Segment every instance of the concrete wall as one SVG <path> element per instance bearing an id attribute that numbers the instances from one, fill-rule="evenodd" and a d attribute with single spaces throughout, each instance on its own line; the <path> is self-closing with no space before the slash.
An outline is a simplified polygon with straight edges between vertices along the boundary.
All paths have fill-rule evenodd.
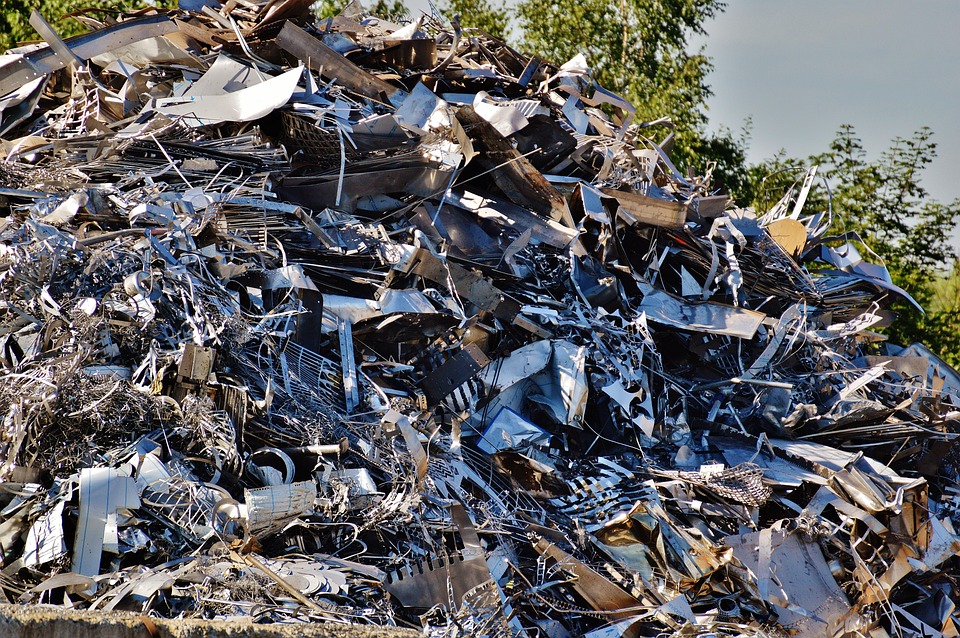
<path id="1" fill-rule="evenodd" d="M 58 607 L 34 605 L 30 606 L 0 605 L 0 637 L 7 638 L 300 638 L 416 638 L 422 635 L 416 631 L 327 624 L 265 625 L 243 622 L 145 619 L 137 614 L 122 612 L 105 613 L 67 610 Z"/>

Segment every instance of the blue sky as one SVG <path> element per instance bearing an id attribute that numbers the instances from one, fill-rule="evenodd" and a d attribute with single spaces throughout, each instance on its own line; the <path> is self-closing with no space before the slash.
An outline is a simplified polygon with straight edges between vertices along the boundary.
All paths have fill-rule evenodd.
<path id="1" fill-rule="evenodd" d="M 709 80 L 715 94 L 709 103 L 710 122 L 738 130 L 747 116 L 752 117 L 750 160 L 760 160 L 783 148 L 793 156 L 803 156 L 826 149 L 841 123 L 853 124 L 863 140 L 870 158 L 880 154 L 895 136 L 907 137 L 923 125 L 933 128 L 939 156 L 925 174 L 922 182 L 934 197 L 947 202 L 960 197 L 960 125 L 957 120 L 960 95 L 960 3 L 955 0 L 916 0 L 912 2 L 885 0 L 807 0 L 798 3 L 779 0 L 730 0 L 726 12 L 707 25 L 706 52 L 712 58 L 716 69 Z"/>

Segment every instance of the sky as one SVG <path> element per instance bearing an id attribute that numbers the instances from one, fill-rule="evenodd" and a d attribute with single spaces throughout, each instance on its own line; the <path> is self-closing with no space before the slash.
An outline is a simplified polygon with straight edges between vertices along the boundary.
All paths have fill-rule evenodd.
<path id="1" fill-rule="evenodd" d="M 960 180 L 955 176 L 960 165 L 960 71 L 960 3 L 956 0 L 807 0 L 798 3 L 781 0 L 729 0 L 726 11 L 706 25 L 708 36 L 702 41 L 716 68 L 708 80 L 715 94 L 708 104 L 711 124 L 739 130 L 748 116 L 752 118 L 749 158 L 753 162 L 769 157 L 782 147 L 790 156 L 803 156 L 826 150 L 840 124 L 852 124 L 863 141 L 869 158 L 876 158 L 896 136 L 908 137 L 923 125 L 932 128 L 939 155 L 921 180 L 932 196 L 946 203 L 960 197 Z"/>

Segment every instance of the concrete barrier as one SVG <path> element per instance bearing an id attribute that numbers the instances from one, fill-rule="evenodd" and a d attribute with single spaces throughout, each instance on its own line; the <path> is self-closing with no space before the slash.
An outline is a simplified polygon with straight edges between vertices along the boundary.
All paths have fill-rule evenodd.
<path id="1" fill-rule="evenodd" d="M 77 611 L 42 605 L 21 606 L 15 605 L 0 605 L 0 635 L 4 638 L 309 638 L 417 638 L 422 635 L 417 631 L 355 625 L 317 624 L 275 624 L 267 625 L 241 621 L 216 621 L 192 619 L 174 620 L 151 618 L 128 612 L 107 612 Z"/>

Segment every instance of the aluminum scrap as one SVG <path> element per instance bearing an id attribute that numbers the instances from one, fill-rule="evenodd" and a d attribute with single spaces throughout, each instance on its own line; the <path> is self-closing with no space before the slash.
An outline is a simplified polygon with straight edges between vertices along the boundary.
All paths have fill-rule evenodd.
<path id="1" fill-rule="evenodd" d="M 557 67 L 433 14 L 397 24 L 367 14 L 355 1 L 334 18 L 315 19 L 299 0 L 253 1 L 200 10 L 148 10 L 107 23 L 85 16 L 91 33 L 62 41 L 47 24 L 44 43 L 10 51 L 0 67 L 0 415 L 0 587 L 5 601 L 188 618 L 252 618 L 259 622 L 331 622 L 414 628 L 429 636 L 541 637 L 728 636 L 958 636 L 960 375 L 920 344 L 894 345 L 883 336 L 893 300 L 908 296 L 851 236 L 831 237 L 831 212 L 803 209 L 817 169 L 799 173 L 797 184 L 770 212 L 739 208 L 705 175 L 681 174 L 669 158 L 669 120 L 641 123 L 630 103 L 596 85 L 583 56 Z"/>

